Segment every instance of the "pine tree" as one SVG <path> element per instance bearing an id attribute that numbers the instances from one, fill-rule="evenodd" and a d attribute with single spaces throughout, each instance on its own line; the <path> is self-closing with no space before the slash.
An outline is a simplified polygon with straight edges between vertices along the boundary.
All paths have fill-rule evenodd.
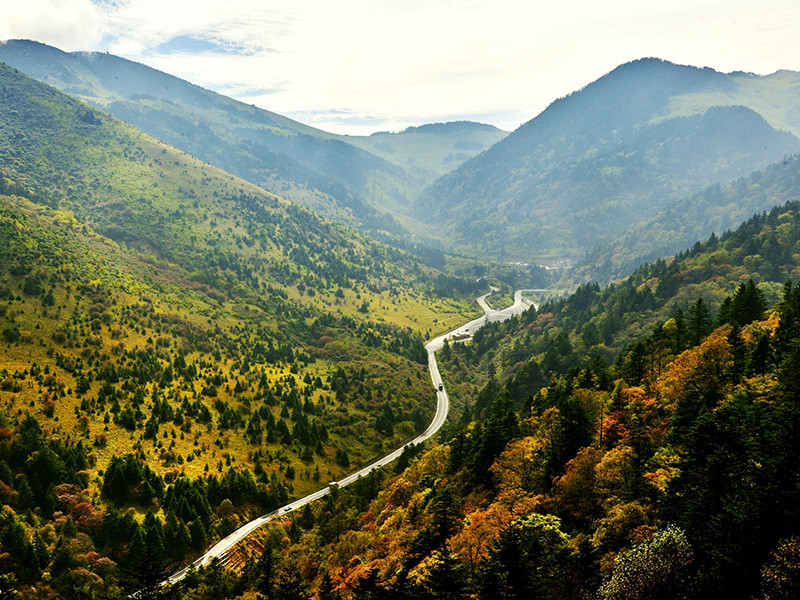
<path id="1" fill-rule="evenodd" d="M 63 537 L 59 537 L 53 549 L 50 570 L 51 575 L 55 577 L 73 568 L 78 564 L 71 545 L 68 540 Z"/>
<path id="2" fill-rule="evenodd" d="M 74 521 L 70 516 L 64 523 L 61 529 L 61 535 L 66 538 L 73 538 L 78 535 L 78 530 L 76 525 Z"/>
<path id="3" fill-rule="evenodd" d="M 462 520 L 463 514 L 459 509 L 453 493 L 448 487 L 442 487 L 437 493 L 432 502 L 433 512 L 432 526 L 433 528 L 433 536 L 435 547 L 444 547 L 448 539 L 454 530 Z"/>
<path id="4" fill-rule="evenodd" d="M 306 587 L 300 576 L 299 572 L 293 565 L 281 572 L 276 584 L 274 596 L 275 600 L 311 600 Z"/>
<path id="5" fill-rule="evenodd" d="M 433 563 L 423 583 L 431 598 L 435 600 L 461 600 L 467 597 L 467 579 L 463 568 L 453 555 L 449 546 L 445 546 L 435 554 Z"/>
<path id="6" fill-rule="evenodd" d="M 274 600 L 275 596 L 276 572 L 276 562 L 273 547 L 267 546 L 257 564 L 256 571 L 257 571 L 256 590 L 258 600 Z"/>
<path id="7" fill-rule="evenodd" d="M 377 570 L 371 567 L 358 581 L 352 590 L 353 594 L 353 600 L 382 600 L 384 590 L 380 584 L 380 578 Z"/>
<path id="8" fill-rule="evenodd" d="M 341 600 L 341 595 L 338 591 L 334 589 L 331 577 L 329 573 L 325 571 L 321 579 L 317 594 L 318 600 Z"/>
<path id="9" fill-rule="evenodd" d="M 197 518 L 192 521 L 188 525 L 191 538 L 191 543 L 193 548 L 198 551 L 202 551 L 205 550 L 208 544 L 207 539 L 207 533 L 201 518 Z"/>
<path id="10" fill-rule="evenodd" d="M 774 342 L 776 358 L 779 362 L 783 359 L 782 355 L 789 347 L 793 340 L 800 338 L 800 286 L 793 286 L 791 281 L 787 281 L 784 285 L 782 301 L 778 304 L 778 311 L 779 323 L 774 335 Z"/>
<path id="11" fill-rule="evenodd" d="M 766 301 L 763 292 L 757 287 L 751 278 L 738 286 L 732 297 L 730 317 L 730 322 L 740 325 L 745 325 L 755 320 L 761 319 L 766 308 Z"/>
<path id="12" fill-rule="evenodd" d="M 702 297 L 699 297 L 695 303 L 691 305 L 688 311 L 688 323 L 687 323 L 689 342 L 692 346 L 696 346 L 713 330 L 713 323 L 709 309 Z"/>
<path id="13" fill-rule="evenodd" d="M 150 510 L 145 517 L 142 525 L 137 529 L 130 546 L 128 558 L 128 571 L 133 581 L 132 589 L 138 593 L 137 598 L 148 600 L 162 598 L 166 592 L 161 584 L 167 577 L 165 558 L 165 546 L 161 522 Z"/>
<path id="14" fill-rule="evenodd" d="M 733 319 L 733 300 L 731 296 L 727 296 L 720 305 L 716 318 L 714 321 L 714 326 L 718 327 L 727 323 L 731 323 Z"/>
<path id="15" fill-rule="evenodd" d="M 758 337 L 747 359 L 746 372 L 749 377 L 756 374 L 761 375 L 765 375 L 767 371 L 768 367 L 772 360 L 772 350 L 770 342 L 770 336 L 767 332 Z"/>
<path id="16" fill-rule="evenodd" d="M 675 314 L 675 329 L 672 350 L 674 354 L 678 354 L 686 348 L 687 337 L 688 335 L 686 322 L 683 311 L 679 308 Z"/>
<path id="17" fill-rule="evenodd" d="M 33 537 L 33 543 L 39 568 L 44 570 L 50 561 L 50 553 L 47 545 L 39 530 L 36 530 Z"/>
<path id="18" fill-rule="evenodd" d="M 17 499 L 17 507 L 20 513 L 30 509 L 35 508 L 36 504 L 35 498 L 31 487 L 25 474 L 20 476 L 20 481 L 17 487 L 18 496 Z"/>
<path id="19" fill-rule="evenodd" d="M 791 400 L 795 402 L 800 401 L 800 339 L 794 339 L 790 344 L 787 349 L 783 354 L 783 358 L 780 364 L 778 372 L 778 380 L 785 395 Z"/>
<path id="20" fill-rule="evenodd" d="M 741 329 L 738 325 L 734 324 L 731 329 L 727 337 L 733 361 L 731 376 L 733 383 L 738 383 L 744 370 L 745 356 L 745 345 L 741 333 Z"/>

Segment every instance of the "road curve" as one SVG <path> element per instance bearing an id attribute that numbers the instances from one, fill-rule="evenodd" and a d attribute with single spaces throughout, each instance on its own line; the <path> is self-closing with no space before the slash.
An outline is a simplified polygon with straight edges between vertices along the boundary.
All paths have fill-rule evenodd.
<path id="1" fill-rule="evenodd" d="M 437 395 L 437 409 L 433 420 L 426 430 L 408 443 L 337 482 L 337 487 L 343 487 L 352 483 L 376 469 L 391 463 L 399 457 L 407 446 L 418 445 L 431 437 L 443 426 L 449 411 L 449 398 L 443 384 L 436 361 L 435 353 L 443 347 L 446 340 L 453 342 L 465 341 L 471 337 L 472 333 L 487 323 L 503 321 L 523 312 L 530 306 L 536 306 L 521 295 L 525 292 L 545 290 L 518 290 L 515 294 L 514 304 L 502 310 L 496 310 L 490 307 L 486 301 L 487 297 L 498 288 L 492 288 L 490 292 L 478 298 L 477 301 L 486 314 L 428 342 L 425 347 L 428 353 L 428 363 L 431 380 Z M 170 576 L 163 584 L 175 584 L 182 580 L 190 570 L 206 566 L 216 559 L 226 562 L 226 555 L 231 548 L 248 535 L 276 517 L 285 515 L 325 496 L 331 492 L 332 487 L 328 486 L 264 515 L 252 520 L 224 538 L 191 564 Z"/>

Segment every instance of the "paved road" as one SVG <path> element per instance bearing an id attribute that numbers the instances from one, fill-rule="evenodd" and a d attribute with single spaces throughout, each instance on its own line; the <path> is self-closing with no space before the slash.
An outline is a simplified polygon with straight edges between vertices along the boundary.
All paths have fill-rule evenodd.
<path id="1" fill-rule="evenodd" d="M 402 447 L 337 482 L 337 487 L 343 487 L 352 483 L 376 469 L 392 462 L 398 458 L 406 447 L 422 443 L 435 434 L 443 426 L 449 411 L 449 398 L 442 382 L 434 354 L 443 347 L 445 339 L 455 342 L 464 341 L 470 338 L 473 332 L 489 322 L 503 321 L 513 316 L 520 314 L 533 304 L 522 296 L 524 292 L 541 290 L 520 290 L 515 293 L 515 300 L 513 305 L 502 310 L 496 310 L 490 307 L 486 301 L 491 291 L 476 300 L 485 312 L 485 315 L 430 341 L 426 346 L 430 375 L 437 397 L 437 409 L 433 420 L 425 431 Z M 325 496 L 331 492 L 330 485 L 249 522 L 224 538 L 189 566 L 171 575 L 164 583 L 175 584 L 185 577 L 190 568 L 196 569 L 209 564 L 216 558 L 226 563 L 226 554 L 235 544 L 260 527 L 278 516 L 285 515 Z"/>
<path id="2" fill-rule="evenodd" d="M 476 299 L 484 311 L 484 315 L 430 341 L 426 346 L 429 352 L 429 357 L 444 346 L 444 341 L 448 339 L 450 343 L 469 340 L 477 329 L 490 322 L 500 322 L 522 313 L 531 306 L 537 306 L 522 295 L 527 292 L 538 292 L 550 290 L 519 290 L 515 292 L 514 304 L 502 310 L 497 310 L 488 305 L 486 300 L 492 291 Z M 432 378 L 434 382 L 439 381 L 437 369 L 435 378 L 432 369 Z"/>

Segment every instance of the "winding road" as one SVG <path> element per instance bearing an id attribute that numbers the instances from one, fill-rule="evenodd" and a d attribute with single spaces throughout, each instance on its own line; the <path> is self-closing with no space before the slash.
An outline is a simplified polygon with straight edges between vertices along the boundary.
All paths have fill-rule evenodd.
<path id="1" fill-rule="evenodd" d="M 491 291 L 476 299 L 484 311 L 484 315 L 428 342 L 426 346 L 430 376 L 437 395 L 437 409 L 433 420 L 426 430 L 408 443 L 337 482 L 335 487 L 345 487 L 374 470 L 392 462 L 400 456 L 406 447 L 422 443 L 434 435 L 443 426 L 449 411 L 449 398 L 443 384 L 434 354 L 443 347 L 446 339 L 452 342 L 462 342 L 468 340 L 476 330 L 488 323 L 503 321 L 521 313 L 534 304 L 523 297 L 523 293 L 547 291 L 552 290 L 519 290 L 515 292 L 514 303 L 505 309 L 497 310 L 490 307 L 485 299 L 498 288 L 491 288 Z M 251 533 L 276 517 L 285 515 L 325 496 L 330 493 L 332 485 L 324 488 L 250 521 L 220 541 L 204 554 L 187 567 L 171 575 L 163 584 L 173 584 L 182 580 L 191 569 L 196 569 L 209 564 L 216 559 L 226 562 L 227 554 L 232 547 Z"/>

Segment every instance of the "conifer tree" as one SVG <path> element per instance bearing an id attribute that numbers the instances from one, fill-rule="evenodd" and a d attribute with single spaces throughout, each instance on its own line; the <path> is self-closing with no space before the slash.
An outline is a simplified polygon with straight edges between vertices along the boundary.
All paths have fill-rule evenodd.
<path id="1" fill-rule="evenodd" d="M 679 308 L 676 312 L 674 317 L 675 323 L 675 327 L 672 351 L 674 354 L 678 354 L 686 348 L 687 336 L 688 334 L 686 320 L 683 311 Z"/>
<path id="2" fill-rule="evenodd" d="M 467 579 L 463 568 L 453 554 L 449 546 L 445 545 L 435 554 L 433 563 L 423 583 L 430 596 L 434 600 L 461 600 L 467 597 Z"/>
<path id="3" fill-rule="evenodd" d="M 137 529 L 130 546 L 128 558 L 128 571 L 133 581 L 132 590 L 138 593 L 137 598 L 148 600 L 162 598 L 167 591 L 160 585 L 167 577 L 165 557 L 165 545 L 161 521 L 149 510 L 141 526 Z"/>
<path id="4" fill-rule="evenodd" d="M 352 590 L 353 596 L 353 600 L 383 600 L 384 589 L 380 584 L 380 578 L 378 572 L 375 568 L 370 568 L 358 581 Z"/>
<path id="5" fill-rule="evenodd" d="M 50 572 L 52 576 L 56 577 L 62 573 L 67 571 L 75 567 L 77 563 L 74 553 L 68 540 L 63 537 L 59 537 L 54 547 L 52 554 L 52 561 L 50 567 Z"/>
<path id="6" fill-rule="evenodd" d="M 272 600 L 275 598 L 276 570 L 276 562 L 274 550 L 271 546 L 267 546 L 259 560 L 256 567 L 257 577 L 255 588 L 257 593 L 257 600 Z"/>
<path id="7" fill-rule="evenodd" d="M 201 519 L 197 518 L 190 522 L 188 526 L 191 538 L 192 547 L 198 551 L 203 551 L 207 546 L 207 533 L 205 528 Z"/>
<path id="8" fill-rule="evenodd" d="M 50 563 L 50 553 L 47 545 L 39 530 L 36 530 L 33 536 L 33 546 L 35 550 L 38 565 L 39 569 L 43 569 Z"/>
<path id="9" fill-rule="evenodd" d="M 763 292 L 757 287 L 751 278 L 738 286 L 732 297 L 731 311 L 730 318 L 731 322 L 740 325 L 745 325 L 755 320 L 761 319 L 766 308 L 766 301 Z"/>
<path id="10" fill-rule="evenodd" d="M 309 594 L 297 568 L 293 566 L 289 566 L 280 573 L 275 588 L 274 596 L 275 600 L 310 600 Z"/>
<path id="11" fill-rule="evenodd" d="M 20 478 L 19 484 L 17 486 L 18 495 L 17 500 L 17 507 L 20 512 L 30 509 L 35 508 L 36 504 L 35 498 L 27 477 L 24 473 Z"/>
<path id="12" fill-rule="evenodd" d="M 318 600 L 341 600 L 341 595 L 338 590 L 334 589 L 331 577 L 328 571 L 325 571 L 322 576 L 317 593 Z"/>
<path id="13" fill-rule="evenodd" d="M 745 356 L 745 345 L 742 338 L 741 329 L 737 324 L 733 324 L 727 338 L 730 348 L 732 359 L 732 367 L 731 378 L 734 383 L 738 383 L 744 370 Z"/>
<path id="14" fill-rule="evenodd" d="M 688 310 L 688 321 L 687 325 L 689 341 L 692 346 L 696 346 L 712 331 L 713 325 L 710 310 L 702 297 L 699 297 L 696 302 L 691 305 Z"/>

